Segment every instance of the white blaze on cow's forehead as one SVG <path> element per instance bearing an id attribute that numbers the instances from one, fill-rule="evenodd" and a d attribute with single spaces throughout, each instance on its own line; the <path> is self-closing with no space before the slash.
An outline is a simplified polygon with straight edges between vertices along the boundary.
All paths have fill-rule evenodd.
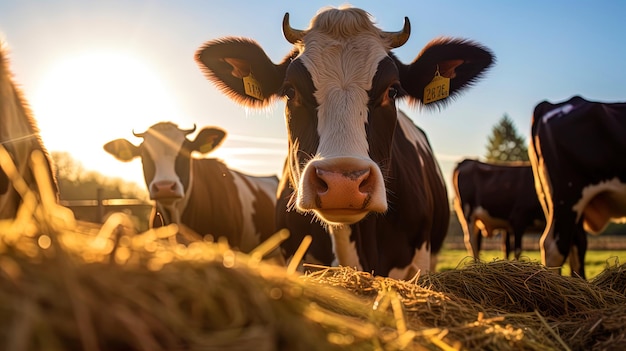
<path id="1" fill-rule="evenodd" d="M 304 48 L 300 58 L 310 74 L 316 91 L 314 95 L 318 104 L 318 132 L 320 139 L 318 155 L 322 157 L 349 155 L 367 158 L 369 150 L 365 128 L 368 116 L 368 92 L 371 88 L 373 78 L 376 73 L 379 63 L 387 54 L 386 43 L 381 39 L 380 31 L 370 23 L 362 28 L 352 28 L 356 33 L 345 32 L 342 27 L 336 34 L 328 29 L 313 29 L 304 37 Z"/>
<path id="2" fill-rule="evenodd" d="M 153 182 L 166 180 L 173 181 L 179 181 L 178 176 L 175 171 L 175 162 L 181 148 L 185 139 L 185 132 L 181 131 L 173 125 L 166 124 L 164 125 L 158 125 L 158 128 L 152 127 L 144 134 L 144 139 L 143 146 L 150 155 L 153 160 L 155 167 L 155 175 Z"/>

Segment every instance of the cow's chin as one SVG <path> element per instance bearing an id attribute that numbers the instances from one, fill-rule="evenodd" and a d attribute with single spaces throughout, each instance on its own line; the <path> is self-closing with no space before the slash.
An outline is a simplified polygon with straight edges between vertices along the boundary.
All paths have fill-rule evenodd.
<path id="1" fill-rule="evenodd" d="M 157 199 L 156 198 L 157 203 L 165 207 L 171 207 L 177 205 L 175 204 L 183 198 L 179 197 L 162 197 Z"/>
<path id="2" fill-rule="evenodd" d="M 348 225 L 356 223 L 362 220 L 369 212 L 367 211 L 351 209 L 329 209 L 321 210 L 317 209 L 319 210 L 314 210 L 314 212 L 320 220 L 330 225 Z"/>

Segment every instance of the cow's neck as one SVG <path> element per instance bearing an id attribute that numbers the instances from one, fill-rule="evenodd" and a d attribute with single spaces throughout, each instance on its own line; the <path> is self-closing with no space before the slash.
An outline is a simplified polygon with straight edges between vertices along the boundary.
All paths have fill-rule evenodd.
<path id="1" fill-rule="evenodd" d="M 351 240 L 352 229 L 351 229 L 350 225 L 341 225 L 339 226 L 330 226 L 328 230 L 331 236 L 333 251 L 335 255 L 335 260 L 332 265 L 337 265 L 355 268 L 361 271 L 363 270 L 362 265 L 360 263 L 355 242 Z"/>

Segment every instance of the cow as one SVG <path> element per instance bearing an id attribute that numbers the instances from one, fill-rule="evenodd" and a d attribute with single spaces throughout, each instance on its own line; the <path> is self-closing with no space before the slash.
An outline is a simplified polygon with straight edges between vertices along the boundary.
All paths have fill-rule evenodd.
<path id="1" fill-rule="evenodd" d="M 478 260 L 481 247 L 482 236 L 491 237 L 498 230 L 502 232 L 502 250 L 505 259 L 509 259 L 511 253 L 510 238 L 512 234 L 514 241 L 514 258 L 519 260 L 522 249 L 522 235 L 530 227 L 534 226 L 536 222 L 544 221 L 544 213 L 535 191 L 534 178 L 530 162 L 488 163 L 473 159 L 464 159 L 456 165 L 453 171 L 452 183 L 455 191 L 454 208 L 464 233 L 465 244 L 469 254 Z"/>
<path id="2" fill-rule="evenodd" d="M 21 177 L 33 194 L 40 198 L 39 188 L 50 192 L 49 200 L 58 204 L 59 190 L 55 175 L 53 163 L 42 141 L 37 123 L 25 97 L 15 80 L 10 68 L 8 46 L 0 41 L 0 142 L 3 149 L 2 153 L 9 156 L 16 169 L 15 174 L 6 169 L 4 164 L 0 169 L 0 219 L 14 219 L 23 200 L 21 192 L 18 192 L 14 186 L 15 177 Z M 43 156 L 43 166 L 48 174 L 47 184 L 37 184 L 31 164 L 31 155 L 36 152 L 40 152 Z M 9 161 L 8 156 L 2 163 Z"/>
<path id="3" fill-rule="evenodd" d="M 159 122 L 150 127 L 143 133 L 137 133 L 133 131 L 133 135 L 144 140 L 138 147 L 125 139 L 116 139 L 105 144 L 104 149 L 120 161 L 127 162 L 137 157 L 141 158 L 144 176 L 150 197 L 155 203 L 150 222 L 151 227 L 158 227 L 175 223 L 179 225 L 183 244 L 209 235 L 214 239 L 222 237 L 226 238 L 230 246 L 247 254 L 275 232 L 274 216 L 278 178 L 274 176 L 252 176 L 230 169 L 222 161 L 212 158 L 195 158 L 193 152 L 205 155 L 220 146 L 226 135 L 226 131 L 216 127 L 206 127 L 200 130 L 192 141 L 186 137 L 197 128 L 185 130 L 170 122 Z M 279 253 L 276 249 L 272 256 L 279 260 Z"/>
<path id="4" fill-rule="evenodd" d="M 277 214 L 287 225 L 303 214 L 319 223 L 330 235 L 335 264 L 352 267 L 378 275 L 403 279 L 431 269 L 447 231 L 450 212 L 445 183 L 426 136 L 405 114 L 398 111 L 396 103 L 404 98 L 414 105 L 433 98 L 433 106 L 442 106 L 446 101 L 433 97 L 454 96 L 477 80 L 495 59 L 488 49 L 472 41 L 452 38 L 438 38 L 429 43 L 411 64 L 404 64 L 393 54 L 392 49 L 402 46 L 410 36 L 410 21 L 405 17 L 402 31 L 393 33 L 383 31 L 373 24 L 371 15 L 362 9 L 343 6 L 339 8 L 326 8 L 315 16 L 307 30 L 292 29 L 287 12 L 283 20 L 283 35 L 294 47 L 280 63 L 274 64 L 254 40 L 238 37 L 225 37 L 206 42 L 196 52 L 195 59 L 206 78 L 225 94 L 243 106 L 263 108 L 282 98 L 286 102 L 285 115 L 288 134 L 288 154 L 283 176 L 286 180 L 279 190 L 280 197 L 290 199 L 286 207 L 277 208 Z M 290 240 L 297 240 L 304 234 L 288 227 L 291 232 Z M 450 82 L 434 89 L 431 81 Z M 294 247 L 286 242 L 283 248 Z"/>
<path id="5" fill-rule="evenodd" d="M 579 96 L 574 96 L 568 100 L 557 103 L 543 101 L 536 105 L 533 114 L 529 152 L 534 174 L 537 194 L 545 212 L 547 224 L 540 241 L 542 263 L 549 267 L 560 269 L 568 255 L 572 275 L 585 278 L 584 260 L 587 248 L 587 233 L 600 234 L 609 222 L 623 220 L 626 214 L 626 103 L 605 103 L 587 100 Z"/>

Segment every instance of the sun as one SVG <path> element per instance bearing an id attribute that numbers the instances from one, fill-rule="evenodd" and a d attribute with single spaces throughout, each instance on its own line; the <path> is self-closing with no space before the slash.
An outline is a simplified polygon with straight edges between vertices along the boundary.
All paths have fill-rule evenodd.
<path id="1" fill-rule="evenodd" d="M 141 167 L 137 165 L 122 164 L 103 151 L 102 146 L 110 140 L 131 136 L 132 129 L 140 131 L 159 121 L 175 118 L 177 109 L 167 88 L 156 70 L 150 65 L 149 61 L 125 52 L 100 52 L 90 51 L 70 55 L 53 65 L 46 75 L 42 77 L 31 99 L 31 105 L 39 126 L 43 142 L 50 151 L 67 151 L 88 169 L 98 171 L 106 175 L 130 178 L 134 181 L 141 181 Z"/>

